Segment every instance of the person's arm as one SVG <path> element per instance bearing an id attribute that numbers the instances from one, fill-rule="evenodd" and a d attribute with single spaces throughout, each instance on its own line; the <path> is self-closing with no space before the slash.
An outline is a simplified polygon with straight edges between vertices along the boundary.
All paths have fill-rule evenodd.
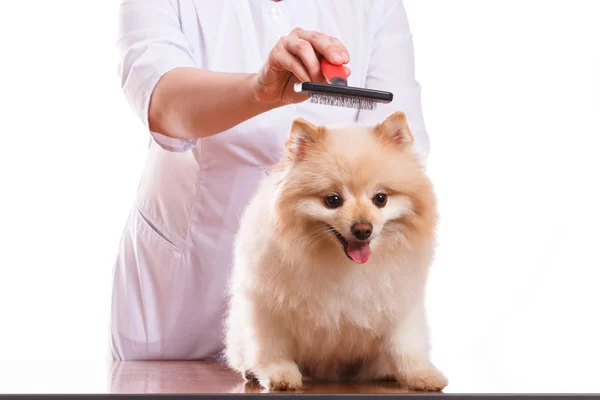
<path id="1" fill-rule="evenodd" d="M 366 79 L 366 87 L 393 92 L 394 100 L 388 104 L 379 104 L 375 111 L 360 111 L 358 118 L 358 123 L 377 124 L 396 111 L 402 111 L 406 113 L 409 126 L 415 141 L 414 145 L 424 164 L 426 164 L 429 148 L 429 138 L 425 126 L 421 104 L 421 87 L 415 77 L 415 67 L 414 52 L 412 36 L 402 0 L 387 1 L 389 5 L 385 7 L 382 23 L 375 37 Z"/>
<path id="2" fill-rule="evenodd" d="M 195 64 L 189 47 L 180 27 L 179 13 L 175 2 L 168 0 L 124 0 L 121 6 L 118 48 L 120 52 L 120 74 L 122 78 L 122 88 L 128 100 L 158 143 L 169 150 L 185 150 L 191 148 L 199 138 L 222 132 L 250 118 L 283 104 L 279 102 L 259 102 L 253 94 L 252 84 L 253 74 L 243 74 L 216 72 L 198 68 Z"/>
<path id="3" fill-rule="evenodd" d="M 195 63 L 187 42 L 181 30 L 177 2 L 172 0 L 124 0 L 121 6 L 119 40 L 120 72 L 123 90 L 127 98 L 154 138 L 162 147 L 174 151 L 184 151 L 194 146 L 198 139 L 222 132 L 261 113 L 285 104 L 303 101 L 308 96 L 294 93 L 292 84 L 299 81 L 323 81 L 317 54 L 321 54 L 334 64 L 345 64 L 350 60 L 347 50 L 338 40 L 317 32 L 311 32 L 298 28 L 280 39 L 272 50 L 260 71 L 250 74 L 222 73 L 199 68 Z"/>
<path id="4" fill-rule="evenodd" d="M 167 73 L 158 83 L 151 98 L 149 109 L 149 126 L 151 131 L 158 132 L 171 137 L 191 140 L 216 134 L 232 128 L 240 123 L 264 112 L 285 104 L 281 102 L 264 103 L 257 100 L 253 91 L 253 81 L 255 74 L 241 74 L 217 72 L 196 68 L 183 68 L 175 69 Z"/>

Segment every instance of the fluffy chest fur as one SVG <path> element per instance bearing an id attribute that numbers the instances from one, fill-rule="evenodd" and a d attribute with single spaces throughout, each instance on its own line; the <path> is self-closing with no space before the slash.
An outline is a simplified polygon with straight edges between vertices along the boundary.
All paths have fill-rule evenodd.
<path id="1" fill-rule="evenodd" d="M 282 248 L 277 245 L 277 237 L 265 240 L 273 244 L 263 249 L 264 253 L 257 256 L 260 261 L 255 265 L 246 282 L 248 293 L 252 293 L 254 299 L 265 304 L 269 311 L 281 317 L 287 315 L 292 317 L 282 323 L 292 325 L 307 324 L 311 326 L 338 331 L 340 326 L 345 325 L 347 329 L 353 326 L 370 331 L 376 335 L 381 334 L 386 328 L 390 319 L 396 319 L 403 313 L 403 305 L 412 302 L 412 297 L 416 295 L 414 280 L 420 278 L 411 273 L 411 261 L 409 257 L 396 257 L 374 256 L 368 265 L 356 265 L 340 256 L 341 251 L 334 242 L 331 250 L 333 254 L 307 254 L 301 245 Z"/>

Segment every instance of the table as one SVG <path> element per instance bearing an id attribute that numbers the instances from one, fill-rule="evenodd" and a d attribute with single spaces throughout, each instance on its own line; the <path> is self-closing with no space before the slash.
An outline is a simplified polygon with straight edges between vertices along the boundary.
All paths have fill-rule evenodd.
<path id="1" fill-rule="evenodd" d="M 100 361 L 62 361 L 15 360 L 0 362 L 0 394 L 161 394 L 165 393 L 194 394 L 263 393 L 262 388 L 253 383 L 245 383 L 238 374 L 219 364 L 195 361 L 128 361 L 122 362 Z M 448 376 L 450 383 L 443 393 L 450 394 L 481 393 L 600 393 L 600 382 L 596 360 L 590 353 L 577 354 L 580 363 L 576 366 L 569 360 L 557 358 L 527 358 L 524 354 L 523 359 L 511 365 L 506 365 L 499 362 L 477 363 L 475 357 L 457 357 L 443 361 L 441 369 Z M 391 382 L 368 384 L 307 384 L 299 393 L 366 393 L 381 394 L 408 393 Z M 511 370 L 528 372 L 521 380 L 518 374 L 510 374 Z"/>
<path id="2" fill-rule="evenodd" d="M 198 362 L 164 361 L 149 362 L 141 361 L 137 362 L 129 361 L 111 363 L 110 392 L 123 394 L 128 393 L 261 393 L 265 391 L 255 382 L 244 382 L 240 375 L 232 371 L 225 366 L 213 363 Z M 392 383 L 363 384 L 359 385 L 345 384 L 313 384 L 309 383 L 295 393 L 408 393 L 408 391 L 400 388 Z"/>

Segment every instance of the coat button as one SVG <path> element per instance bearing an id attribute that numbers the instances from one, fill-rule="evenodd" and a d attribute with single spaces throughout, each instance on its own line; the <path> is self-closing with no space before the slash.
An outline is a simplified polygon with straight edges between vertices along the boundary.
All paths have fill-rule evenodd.
<path id="1" fill-rule="evenodd" d="M 282 15 L 282 14 L 281 10 L 277 7 L 272 7 L 269 11 L 268 13 L 270 18 L 273 20 L 275 20 L 279 19 Z"/>

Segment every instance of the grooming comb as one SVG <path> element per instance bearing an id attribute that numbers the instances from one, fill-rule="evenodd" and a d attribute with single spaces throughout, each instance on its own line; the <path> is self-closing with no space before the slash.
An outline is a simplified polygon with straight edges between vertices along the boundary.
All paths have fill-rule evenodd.
<path id="1" fill-rule="evenodd" d="M 330 63 L 323 57 L 320 62 L 322 72 L 328 83 L 308 82 L 304 82 L 295 84 L 294 89 L 296 93 L 304 93 L 309 95 L 309 102 L 319 104 L 367 110 L 374 110 L 378 103 L 390 103 L 393 99 L 393 94 L 389 92 L 348 86 L 346 71 L 342 65 L 335 65 Z"/>

